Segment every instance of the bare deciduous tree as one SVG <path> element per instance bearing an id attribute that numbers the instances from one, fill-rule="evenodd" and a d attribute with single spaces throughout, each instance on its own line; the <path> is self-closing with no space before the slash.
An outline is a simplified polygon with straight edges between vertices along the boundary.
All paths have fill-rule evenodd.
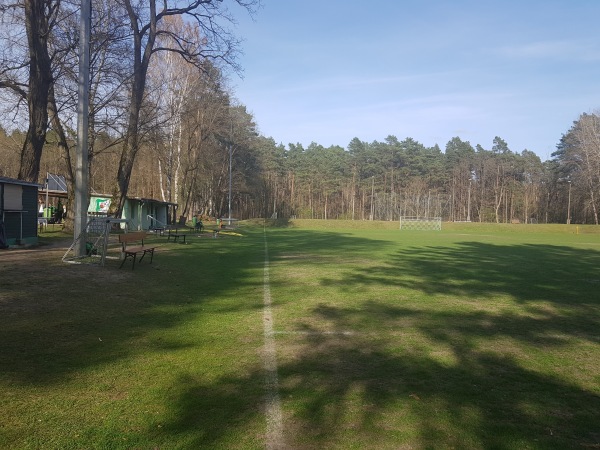
<path id="1" fill-rule="evenodd" d="M 134 3 L 130 0 L 122 0 L 132 32 L 133 43 L 131 57 L 133 68 L 131 79 L 127 126 L 118 169 L 116 200 L 113 204 L 114 213 L 118 214 L 122 211 L 128 190 L 135 159 L 140 146 L 140 113 L 142 109 L 146 88 L 148 71 L 153 54 L 162 51 L 169 51 L 180 54 L 184 59 L 201 67 L 202 61 L 207 58 L 221 61 L 236 68 L 235 58 L 238 51 L 238 42 L 231 33 L 222 23 L 233 21 L 223 1 L 216 0 L 194 0 L 187 3 L 170 6 L 166 3 L 160 5 L 154 0 L 149 0 L 148 4 Z M 173 30 L 163 23 L 168 17 L 183 16 L 198 28 L 193 38 Z M 259 4 L 259 0 L 232 0 L 250 12 Z"/>
<path id="2" fill-rule="evenodd" d="M 50 56 L 48 47 L 49 37 L 56 20 L 60 5 L 60 0 L 24 0 L 23 3 L 3 4 L 0 10 L 3 19 L 8 18 L 14 30 L 20 25 L 18 20 L 22 20 L 26 31 L 27 45 L 26 52 L 10 55 L 18 58 L 8 60 L 3 53 L 3 61 L 8 63 L 1 70 L 0 88 L 8 88 L 16 95 L 27 102 L 29 123 L 26 137 L 21 151 L 20 166 L 18 177 L 24 180 L 37 182 L 40 169 L 40 162 L 48 126 L 48 116 L 47 109 L 49 92 L 53 79 Z M 28 70 L 26 83 L 22 76 L 25 66 Z"/>

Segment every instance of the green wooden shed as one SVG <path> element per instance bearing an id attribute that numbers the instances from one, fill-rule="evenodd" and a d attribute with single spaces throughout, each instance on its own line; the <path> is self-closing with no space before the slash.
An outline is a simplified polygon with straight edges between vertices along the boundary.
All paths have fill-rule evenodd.
<path id="1" fill-rule="evenodd" d="M 169 227 L 171 223 L 170 219 L 177 207 L 177 203 L 166 202 L 154 199 L 127 197 L 121 217 L 121 219 L 126 219 L 130 230 L 145 230 L 164 229 Z M 108 214 L 111 201 L 111 197 L 107 195 L 95 194 L 91 196 L 88 211 L 89 216 L 103 216 Z"/>

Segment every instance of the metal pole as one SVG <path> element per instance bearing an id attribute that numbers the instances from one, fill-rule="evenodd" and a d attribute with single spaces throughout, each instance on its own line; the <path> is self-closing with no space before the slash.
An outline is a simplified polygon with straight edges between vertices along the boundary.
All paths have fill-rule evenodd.
<path id="1" fill-rule="evenodd" d="M 78 87 L 77 130 L 77 145 L 75 195 L 74 240 L 79 239 L 75 251 L 78 256 L 86 256 L 86 244 L 85 229 L 87 220 L 88 198 L 88 124 L 89 98 L 89 70 L 90 52 L 89 48 L 90 34 L 91 0 L 82 0 L 80 22 L 79 72 Z"/>
<path id="2" fill-rule="evenodd" d="M 469 180 L 468 195 L 468 199 L 467 218 L 467 222 L 471 222 L 470 212 L 471 198 L 471 180 Z"/>
<path id="3" fill-rule="evenodd" d="M 373 221 L 374 219 L 374 177 L 372 177 L 372 186 L 371 205 L 371 219 L 369 220 Z"/>
<path id="4" fill-rule="evenodd" d="M 431 216 L 430 215 L 430 190 L 428 190 L 427 206 L 426 217 L 428 220 Z"/>
<path id="5" fill-rule="evenodd" d="M 233 132 L 234 128 L 233 117 L 231 117 L 230 131 L 229 148 L 229 186 L 228 209 L 228 225 L 231 225 L 231 213 L 232 191 L 232 158 L 233 142 L 234 134 Z"/>
<path id="6" fill-rule="evenodd" d="M 45 209 L 46 211 L 48 207 L 49 195 L 48 191 L 49 187 L 49 174 L 47 171 L 46 184 L 46 193 L 45 204 L 45 208 L 42 212 L 42 216 L 45 217 Z"/>
<path id="7" fill-rule="evenodd" d="M 570 206 L 571 202 L 571 182 L 569 179 L 568 183 L 569 187 L 568 192 L 568 209 L 567 224 L 570 224 L 571 222 Z"/>
<path id="8" fill-rule="evenodd" d="M 228 215 L 229 221 L 228 225 L 231 225 L 231 209 L 232 187 L 232 145 L 230 142 L 229 147 L 229 189 L 228 210 Z"/>

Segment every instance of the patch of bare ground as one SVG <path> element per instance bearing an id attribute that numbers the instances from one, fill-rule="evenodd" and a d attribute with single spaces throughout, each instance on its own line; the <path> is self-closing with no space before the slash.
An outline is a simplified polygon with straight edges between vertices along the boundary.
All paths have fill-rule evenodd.
<path id="1" fill-rule="evenodd" d="M 0 314 L 14 313 L 20 311 L 34 310 L 38 312 L 42 309 L 56 307 L 60 300 L 75 296 L 80 298 L 90 291 L 122 281 L 131 277 L 131 271 L 117 270 L 90 264 L 69 264 L 62 262 L 62 258 L 71 242 L 64 241 L 43 246 L 20 249 L 12 249 L 1 251 L 0 256 Z"/>

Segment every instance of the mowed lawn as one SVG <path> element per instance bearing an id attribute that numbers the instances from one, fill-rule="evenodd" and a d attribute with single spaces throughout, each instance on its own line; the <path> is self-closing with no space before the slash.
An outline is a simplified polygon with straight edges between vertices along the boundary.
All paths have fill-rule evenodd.
<path id="1" fill-rule="evenodd" d="M 0 253 L 0 448 L 183 448 L 263 448 L 273 446 L 264 402 L 277 400 L 282 412 L 280 444 L 285 448 L 383 448 L 532 449 L 598 448 L 600 442 L 600 236 L 593 227 L 445 225 L 442 232 L 397 230 L 397 224 L 299 221 L 287 227 L 244 226 L 240 236 L 189 238 L 190 245 L 162 243 L 152 265 L 142 262 L 132 271 L 111 263 L 105 268 L 61 264 L 62 253 L 42 248 L 17 259 L 12 251 Z M 265 341 L 275 346 L 277 368 L 275 384 L 265 369 Z M 265 307 L 265 285 L 268 281 L 270 307 Z"/>

